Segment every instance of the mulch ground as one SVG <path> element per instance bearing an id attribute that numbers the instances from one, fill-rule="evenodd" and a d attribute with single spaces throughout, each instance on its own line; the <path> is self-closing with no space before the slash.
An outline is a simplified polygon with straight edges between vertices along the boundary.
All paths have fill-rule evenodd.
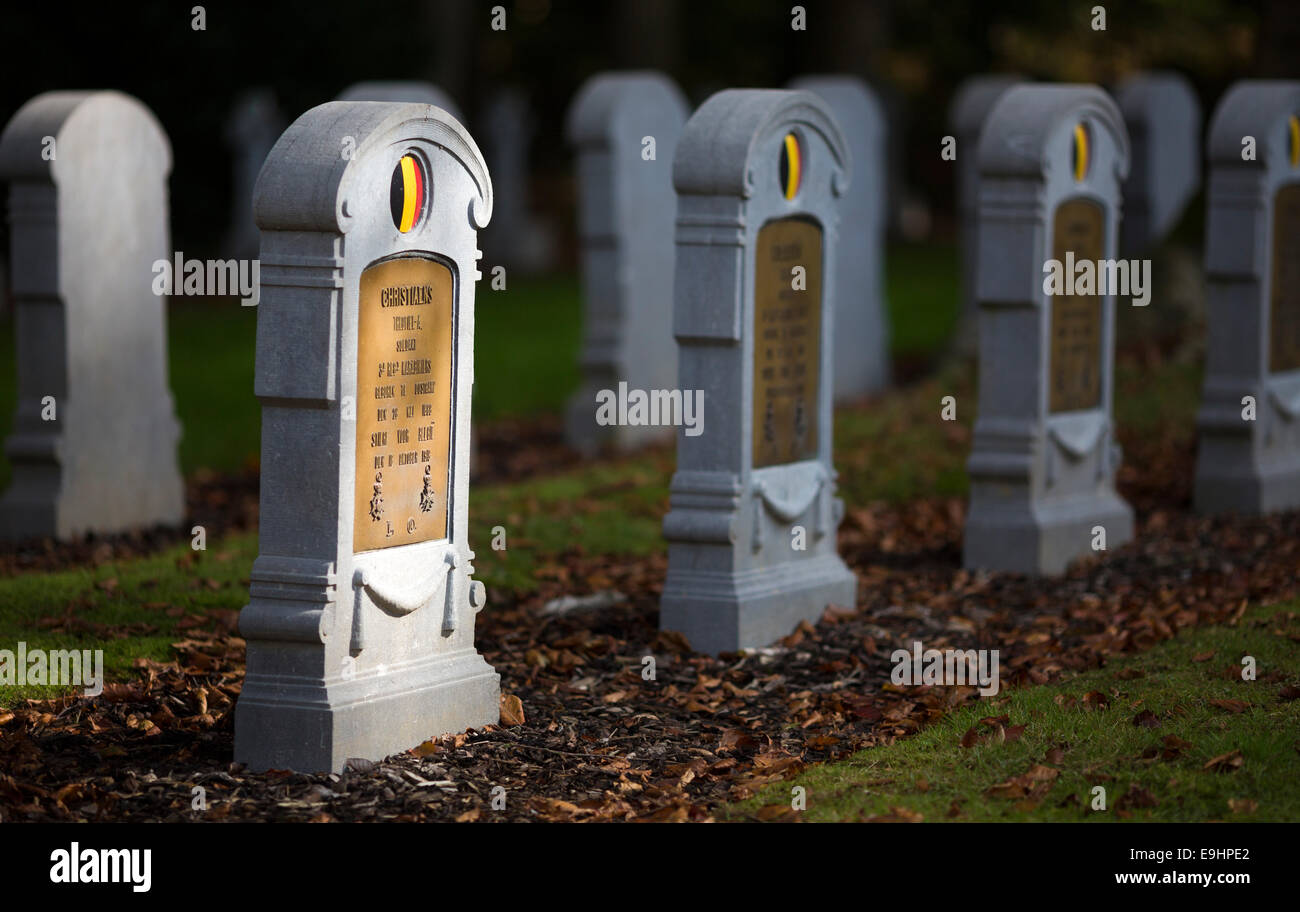
<path id="1" fill-rule="evenodd" d="M 1191 516 L 1188 502 L 1193 452 L 1166 440 L 1127 440 L 1122 490 L 1139 511 L 1137 541 L 1052 580 L 970 573 L 959 568 L 963 504 L 956 499 L 851 508 L 841 531 L 841 551 L 860 576 L 858 612 L 828 610 L 820 624 L 804 626 L 773 648 L 715 659 L 694 654 L 678 636 L 657 631 L 657 601 L 666 568 L 662 557 L 626 562 L 573 551 L 542 571 L 541 590 L 522 599 L 495 592 L 478 620 L 477 642 L 502 677 L 503 725 L 438 739 L 380 763 L 354 761 L 342 775 L 248 774 L 232 762 L 232 711 L 242 683 L 244 652 L 232 612 L 219 613 L 176 645 L 176 662 L 141 662 L 138 681 L 108 686 L 103 696 L 28 704 L 0 715 L 0 820 L 24 820 L 580 820 L 710 820 L 720 806 L 811 765 L 905 737 L 979 695 L 968 687 L 891 688 L 889 653 L 918 639 L 928 648 L 999 648 L 1005 686 L 1033 686 L 1151 646 L 1185 627 L 1234 622 L 1249 604 L 1294 597 L 1300 577 L 1300 512 L 1258 519 Z M 625 592 L 628 599 L 608 607 L 547 615 L 542 606 L 560 595 Z M 192 810 L 193 787 L 205 788 L 207 810 Z M 772 805 L 759 818 L 786 818 L 789 806 Z M 655 657 L 654 680 L 643 678 L 644 656 Z"/>

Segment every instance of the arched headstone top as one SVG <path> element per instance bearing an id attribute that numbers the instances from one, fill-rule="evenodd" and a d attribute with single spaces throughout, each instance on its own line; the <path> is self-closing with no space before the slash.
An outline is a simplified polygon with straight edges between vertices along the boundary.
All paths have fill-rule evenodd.
<path id="1" fill-rule="evenodd" d="M 1246 80 L 1235 83 L 1223 96 L 1216 108 L 1211 123 L 1207 145 L 1207 154 L 1212 164 L 1266 170 L 1273 166 L 1275 158 L 1278 165 L 1293 164 L 1291 143 L 1300 141 L 1291 139 L 1289 121 L 1292 116 L 1300 118 L 1300 81 L 1274 80 Z M 1243 159 L 1243 139 L 1248 136 L 1256 138 L 1256 150 L 1253 159 Z"/>
<path id="2" fill-rule="evenodd" d="M 679 194 L 749 198 L 754 193 L 759 171 L 778 168 L 776 160 L 759 162 L 759 150 L 766 147 L 772 139 L 794 131 L 815 140 L 821 151 L 807 150 L 808 182 L 828 181 L 830 195 L 838 196 L 847 188 L 851 171 L 850 155 L 842 134 L 824 102 L 811 92 L 752 89 L 732 89 L 715 93 L 689 119 L 676 153 L 673 171 L 674 187 Z"/>
<path id="3" fill-rule="evenodd" d="M 257 225 L 264 230 L 295 230 L 346 233 L 353 224 L 348 202 L 359 164 L 379 150 L 391 147 L 395 163 L 407 146 L 432 143 L 456 159 L 468 174 L 476 190 L 467 215 L 476 229 L 484 228 L 490 220 L 493 202 L 492 184 L 484 158 L 470 134 L 451 114 L 438 107 L 413 103 L 399 104 L 364 101 L 332 101 L 308 110 L 289 127 L 275 145 L 261 171 L 254 192 L 254 212 Z"/>
<path id="4" fill-rule="evenodd" d="M 343 90 L 334 100 L 346 101 L 404 102 L 431 105 L 445 110 L 457 120 L 463 119 L 460 109 L 451 96 L 434 84 L 423 81 L 370 80 L 356 83 Z"/>
<path id="5" fill-rule="evenodd" d="M 1153 71 L 1140 73 L 1125 79 L 1116 87 L 1115 98 L 1127 122 L 1131 115 L 1143 115 L 1132 119 L 1145 120 L 1156 106 L 1168 108 L 1174 98 L 1180 109 L 1177 113 L 1199 122 L 1200 112 L 1194 89 L 1186 77 L 1175 71 Z"/>
<path id="6" fill-rule="evenodd" d="M 27 102 L 13 117 L 0 137 L 0 174 L 13 181 L 44 181 L 57 184 L 64 168 L 78 168 L 88 159 L 102 157 L 106 143 L 102 130 L 109 127 L 117 135 L 129 135 L 130 156 L 138 160 L 154 162 L 164 176 L 170 174 L 172 163 L 170 143 L 158 120 L 146 106 L 132 96 L 111 91 L 60 91 L 43 93 Z M 55 153 L 52 157 L 45 151 L 45 137 L 55 138 Z"/>
<path id="7" fill-rule="evenodd" d="M 840 74 L 809 74 L 791 81 L 789 88 L 795 91 L 810 91 L 825 99 L 832 99 L 837 107 L 843 105 L 846 109 L 852 108 L 862 117 L 877 123 L 883 123 L 885 114 L 876 94 L 867 83 L 857 77 Z"/>
<path id="8" fill-rule="evenodd" d="M 1024 83 L 1024 77 L 1014 74 L 994 74 L 974 77 L 964 81 L 953 98 L 948 111 L 948 122 L 954 131 L 961 134 L 979 133 L 986 117 L 1001 95 L 1014 86 Z"/>
<path id="9" fill-rule="evenodd" d="M 685 96 L 671 79 L 658 71 L 628 71 L 599 74 L 587 80 L 580 89 L 566 116 L 565 133 L 568 141 L 577 146 L 611 146 L 620 135 L 620 124 L 634 118 L 644 106 L 680 110 L 683 122 L 690 108 Z"/>
<path id="10" fill-rule="evenodd" d="M 1111 96 L 1099 87 L 1090 85 L 1021 85 L 1009 89 L 1000 97 L 984 124 L 978 151 L 979 171 L 982 176 L 1034 178 L 1045 181 L 1059 163 L 1068 162 L 1075 125 L 1082 124 L 1108 133 L 1113 153 L 1089 164 L 1088 177 L 1105 172 L 1108 166 L 1118 184 L 1128 175 L 1130 157 L 1128 135 L 1120 110 Z M 1092 147 L 1104 153 L 1108 151 L 1105 143 L 1092 142 Z"/>

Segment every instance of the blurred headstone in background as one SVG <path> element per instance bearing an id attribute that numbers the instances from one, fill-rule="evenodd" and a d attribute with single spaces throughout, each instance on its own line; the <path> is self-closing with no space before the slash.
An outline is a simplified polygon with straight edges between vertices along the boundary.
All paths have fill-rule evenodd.
<path id="1" fill-rule="evenodd" d="M 43 93 L 18 110 L 0 137 L 0 179 L 9 183 L 8 212 L 15 307 L 18 399 L 13 428 L 4 446 L 13 468 L 12 482 L 0 504 L 0 538 L 73 538 L 88 532 L 109 533 L 182 523 L 186 503 L 176 452 L 181 432 L 168 383 L 165 294 L 156 291 L 157 262 L 172 263 L 167 179 L 173 165 L 169 140 L 152 112 L 135 98 L 114 91 Z"/>
<path id="2" fill-rule="evenodd" d="M 1300 507 L 1300 81 L 1247 81 L 1236 83 L 1221 99 L 1213 117 L 1206 149 L 1209 166 L 1206 266 L 1208 281 L 1208 346 L 1202 403 L 1197 419 L 1199 439 L 1194 499 L 1198 513 L 1264 514 Z"/>
<path id="3" fill-rule="evenodd" d="M 853 400 L 886 387 L 890 383 L 889 325 L 884 286 L 884 237 L 888 198 L 886 171 L 886 125 L 883 109 L 871 89 L 857 77 L 834 75 L 800 76 L 789 84 L 791 89 L 811 91 L 827 103 L 845 138 L 851 156 L 853 178 L 841 203 L 839 236 L 834 267 L 836 272 L 834 310 L 834 394 L 837 401 Z"/>
<path id="4" fill-rule="evenodd" d="M 498 265 L 527 274 L 543 272 L 553 265 L 556 243 L 554 228 L 536 216 L 530 209 L 530 149 L 535 130 L 535 124 L 527 98 L 521 90 L 504 86 L 491 95 L 477 124 L 477 134 L 484 139 L 484 149 L 494 181 L 496 201 L 492 224 L 481 233 L 487 271 Z"/>
<path id="5" fill-rule="evenodd" d="M 232 170 L 230 221 L 222 247 L 226 256 L 244 259 L 256 258 L 259 248 L 259 233 L 253 218 L 252 199 L 255 182 L 267 155 L 287 125 L 279 108 L 273 90 L 264 87 L 249 90 L 239 96 L 233 106 L 225 126 L 225 141 L 231 152 Z"/>
<path id="6" fill-rule="evenodd" d="M 1191 82 L 1175 71 L 1138 72 L 1122 80 L 1113 92 L 1129 131 L 1132 153 L 1131 171 L 1124 187 L 1124 210 L 1121 231 L 1121 249 L 1124 256 L 1151 258 L 1154 271 L 1154 306 L 1119 309 L 1119 337 L 1129 343 L 1140 343 L 1152 351 L 1169 350 L 1176 359 L 1190 360 L 1204 352 L 1204 333 L 1193 329 L 1205 321 L 1204 273 L 1199 252 L 1169 243 L 1169 237 L 1201 184 L 1202 112 Z"/>
<path id="7" fill-rule="evenodd" d="M 670 390 L 676 386 L 677 348 L 672 329 L 674 234 L 676 198 L 672 182 L 673 157 L 690 108 L 674 82 L 655 71 L 598 74 L 582 85 L 567 114 L 566 134 L 576 153 L 579 202 L 578 214 L 584 308 L 583 379 L 567 410 L 566 437 L 571 447 L 590 455 L 607 442 L 622 450 L 672 436 L 671 426 L 600 424 L 597 420 L 597 394 L 625 382 L 629 390 Z"/>
<path id="8" fill-rule="evenodd" d="M 1120 83 L 1114 93 L 1129 132 L 1133 157 L 1130 173 L 1124 187 L 1124 214 L 1121 233 L 1121 248 L 1125 256 L 1136 256 L 1161 242 L 1176 223 L 1201 182 L 1201 110 L 1193 88 L 1186 78 L 1176 72 L 1143 72 L 1132 75 Z"/>
<path id="9" fill-rule="evenodd" d="M 805 621 L 816 621 L 830 604 L 852 610 L 858 583 L 838 554 L 836 532 L 844 514 L 833 466 L 833 320 L 825 317 L 837 292 L 835 264 L 840 235 L 841 188 L 852 184 L 850 153 L 826 103 L 809 92 L 739 89 L 714 94 L 689 119 L 674 162 L 674 186 L 678 194 L 673 329 L 679 344 L 679 390 L 704 406 L 698 425 L 678 432 L 677 460 L 663 532 L 668 542 L 668 567 L 660 605 L 660 628 L 682 632 L 695 650 L 711 654 L 769 645 Z"/>
<path id="10" fill-rule="evenodd" d="M 978 354 L 979 344 L 976 281 L 978 246 L 977 194 L 978 190 L 978 147 L 983 123 L 999 98 L 1010 88 L 1024 81 L 1022 77 L 1016 75 L 996 74 L 971 77 L 962 82 L 949 108 L 948 123 L 956 142 L 956 208 L 960 247 L 962 300 L 953 345 L 954 352 L 963 358 Z"/>
<path id="11" fill-rule="evenodd" d="M 1024 85 L 1005 92 L 987 117 L 979 144 L 977 293 L 979 304 L 978 408 L 969 462 L 970 502 L 963 537 L 964 568 L 1027 574 L 1060 574 L 1078 557 L 1120 546 L 1133 538 L 1133 511 L 1114 488 L 1120 457 L 1113 423 L 1114 297 L 1095 284 L 1081 289 L 1075 282 L 1075 265 L 1086 260 L 1095 271 L 1117 255 L 1122 183 L 1128 171 L 1128 142 L 1122 117 L 1112 97 L 1094 85 Z M 1051 261 L 1065 276 L 1062 292 L 1048 293 L 1044 266 Z"/>

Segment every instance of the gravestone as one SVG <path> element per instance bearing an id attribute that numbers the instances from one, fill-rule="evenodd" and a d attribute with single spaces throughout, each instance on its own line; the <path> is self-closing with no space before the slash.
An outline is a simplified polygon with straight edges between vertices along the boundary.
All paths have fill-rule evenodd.
<path id="1" fill-rule="evenodd" d="M 1123 189 L 1124 217 L 1121 234 L 1122 248 L 1126 255 L 1134 256 L 1159 243 L 1172 229 L 1200 184 L 1201 112 L 1194 90 L 1186 78 L 1175 72 L 1141 72 L 1121 81 L 1114 94 L 1128 129 L 1132 152 L 1130 172 Z"/>
<path id="2" fill-rule="evenodd" d="M 1235 84 L 1217 105 L 1206 144 L 1209 163 L 1206 263 L 1208 286 L 1208 344 L 1202 404 L 1198 416 L 1199 443 L 1194 499 L 1198 512 L 1263 514 L 1300 507 L 1300 81 L 1244 81 Z"/>
<path id="3" fill-rule="evenodd" d="M 961 83 L 948 111 L 948 123 L 957 144 L 955 186 L 961 268 L 961 305 L 954 337 L 954 351 L 960 356 L 972 356 L 978 352 L 978 306 L 976 298 L 976 274 L 978 251 L 977 195 L 979 182 L 978 146 L 982 128 L 989 113 L 1002 95 L 1009 89 L 1024 82 L 1023 77 L 1006 74 L 990 74 L 971 77 Z"/>
<path id="4" fill-rule="evenodd" d="M 979 400 L 970 459 L 970 503 L 964 537 L 964 565 L 969 568 L 1053 575 L 1103 541 L 1108 549 L 1132 539 L 1133 512 L 1114 490 L 1114 479 L 1120 460 L 1112 416 L 1115 299 L 1105 294 L 1047 294 L 1044 268 L 1050 259 L 1064 264 L 1116 258 L 1122 182 L 1128 168 L 1128 143 L 1122 119 L 1112 98 L 1097 87 L 1028 85 L 1006 91 L 987 118 L 979 148 L 980 177 L 978 199 Z"/>
<path id="5" fill-rule="evenodd" d="M 836 401 L 849 401 L 882 389 L 890 383 L 889 325 L 884 288 L 884 241 L 888 196 L 886 188 L 886 124 L 883 109 L 870 89 L 858 78 L 843 76 L 811 76 L 793 80 L 790 89 L 811 91 L 828 105 L 848 144 L 854 175 L 853 185 L 845 192 L 840 214 L 840 243 L 835 264 L 837 296 L 835 303 L 834 388 Z"/>
<path id="6" fill-rule="evenodd" d="M 336 100 L 414 103 L 430 105 L 441 108 L 458 121 L 464 120 L 453 99 L 439 87 L 426 81 L 399 81 L 375 80 L 355 83 L 343 90 Z"/>
<path id="7" fill-rule="evenodd" d="M 260 540 L 240 629 L 248 644 L 247 676 L 236 711 L 235 758 L 255 769 L 340 770 L 348 758 L 378 759 L 440 734 L 497 722 L 499 677 L 474 649 L 474 616 L 484 605 L 484 587 L 472 579 L 474 555 L 467 544 L 469 403 L 473 378 L 476 235 L 492 214 L 492 188 L 486 167 L 470 134 L 442 109 L 413 103 L 331 102 L 306 111 L 285 133 L 270 154 L 257 185 L 254 209 L 262 234 L 255 384 L 262 411 Z"/>
<path id="8" fill-rule="evenodd" d="M 262 88 L 248 91 L 238 98 L 226 123 L 225 137 L 232 154 L 232 197 L 230 222 L 223 247 L 229 256 L 245 259 L 255 258 L 258 252 L 259 234 L 253 217 L 252 197 L 256 179 L 267 156 L 284 129 L 285 123 L 272 90 Z"/>
<path id="9" fill-rule="evenodd" d="M 497 207 L 490 230 L 484 233 L 483 248 L 490 263 L 526 273 L 537 273 L 548 267 L 554 256 L 554 238 L 547 225 L 530 210 L 530 150 L 536 127 L 526 95 L 515 87 L 504 87 L 492 93 L 482 114 L 481 132 L 485 137 L 485 149 L 497 189 Z"/>
<path id="10" fill-rule="evenodd" d="M 670 426 L 616 424 L 607 426 L 597 423 L 597 394 L 625 382 L 630 390 L 673 389 L 677 373 L 677 346 L 672 334 L 673 228 L 676 204 L 672 183 L 672 161 L 688 112 L 687 101 L 673 82 L 657 72 L 602 73 L 586 81 L 568 110 L 566 135 L 576 150 L 579 199 L 579 227 L 584 305 L 583 379 L 568 408 L 565 437 L 572 447 L 589 454 L 607 443 L 624 450 L 672 435 Z"/>
<path id="11" fill-rule="evenodd" d="M 0 139 L 0 179 L 9 183 L 9 224 L 18 385 L 17 408 L 6 448 L 13 480 L 0 505 L 0 534 L 11 540 L 45 536 L 66 539 L 88 532 L 106 533 L 182 523 L 185 493 L 176 458 L 180 432 L 168 383 L 165 299 L 153 293 L 154 262 L 171 260 L 167 181 L 172 162 L 169 140 L 150 110 L 129 95 L 107 92 L 48 92 L 29 101 L 12 118 Z"/>
<path id="12" fill-rule="evenodd" d="M 826 103 L 812 93 L 769 90 L 725 90 L 710 97 L 687 122 L 674 162 L 674 184 L 678 195 L 673 324 L 679 347 L 679 387 L 684 396 L 702 390 L 703 421 L 694 434 L 679 430 L 676 469 L 670 488 L 670 510 L 663 524 L 670 560 L 661 601 L 660 627 L 682 632 L 699 652 L 714 653 L 770 644 L 806 620 L 817 620 L 829 604 L 853 607 L 857 582 L 836 551 L 836 531 L 843 514 L 832 463 L 832 401 L 834 309 L 839 212 L 850 183 L 850 153 Z"/>

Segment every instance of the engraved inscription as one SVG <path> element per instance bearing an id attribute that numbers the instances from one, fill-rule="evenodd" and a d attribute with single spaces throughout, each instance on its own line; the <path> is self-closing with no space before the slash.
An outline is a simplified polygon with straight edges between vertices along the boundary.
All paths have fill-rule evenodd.
<path id="1" fill-rule="evenodd" d="M 453 277 L 447 266 L 424 257 L 402 257 L 375 264 L 361 273 L 358 323 L 356 473 L 353 548 L 359 552 L 443 538 L 447 535 L 447 500 L 450 448 Z"/>
<path id="2" fill-rule="evenodd" d="M 757 240 L 754 309 L 753 467 L 757 468 L 815 458 L 818 451 L 818 416 L 822 299 L 822 231 L 816 223 L 800 218 L 787 218 L 768 223 L 760 229 Z"/>
<path id="3" fill-rule="evenodd" d="M 1300 369 L 1300 183 L 1289 183 L 1279 188 L 1274 198 L 1270 316 L 1270 372 L 1281 372 Z"/>
<path id="4" fill-rule="evenodd" d="M 1103 295 L 1053 295 L 1051 301 L 1049 384 L 1049 411 L 1053 413 L 1097 408 L 1101 403 Z M 1104 257 L 1104 210 L 1095 200 L 1073 199 L 1062 203 L 1056 210 L 1053 226 L 1053 258 L 1064 264 L 1068 252 L 1073 252 L 1073 263 L 1087 260 L 1095 263 Z M 1073 288 L 1074 276 L 1066 275 L 1066 288 Z"/>

